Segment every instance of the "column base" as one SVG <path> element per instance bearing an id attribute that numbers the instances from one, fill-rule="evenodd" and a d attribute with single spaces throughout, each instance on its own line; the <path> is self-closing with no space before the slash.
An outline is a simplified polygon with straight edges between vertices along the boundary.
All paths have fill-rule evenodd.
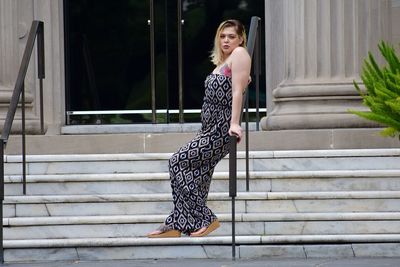
<path id="1" fill-rule="evenodd" d="M 306 114 L 308 115 L 300 114 L 293 114 L 289 115 L 274 115 L 265 117 L 261 119 L 260 125 L 263 130 L 279 130 L 302 129 L 323 129 L 346 128 L 368 128 L 383 127 L 380 124 L 364 119 L 352 114 Z"/>
<path id="2" fill-rule="evenodd" d="M 25 122 L 25 128 L 26 134 L 32 134 L 36 135 L 37 134 L 41 134 L 41 130 L 40 121 L 39 119 L 27 119 Z M 22 132 L 22 121 L 19 119 L 15 119 L 12 125 L 11 132 L 10 134 L 21 134 Z M 0 120 L 0 125 L 4 125 L 5 120 L 3 119 Z M 44 130 L 46 133 L 46 126 Z M 2 128 L 1 131 L 2 133 Z"/>
<path id="3" fill-rule="evenodd" d="M 313 129 L 355 128 L 383 127 L 379 124 L 362 118 L 349 112 L 352 110 L 363 111 L 369 111 L 368 107 L 363 105 L 361 96 L 359 96 L 352 83 L 346 82 L 337 83 L 313 84 L 300 83 L 287 85 L 283 84 L 274 90 L 274 108 L 261 123 L 262 129 L 267 130 Z"/>

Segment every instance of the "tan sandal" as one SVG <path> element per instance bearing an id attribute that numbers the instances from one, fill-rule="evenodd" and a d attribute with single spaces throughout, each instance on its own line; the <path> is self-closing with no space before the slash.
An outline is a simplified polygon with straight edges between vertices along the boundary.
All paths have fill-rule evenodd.
<path id="1" fill-rule="evenodd" d="M 172 228 L 171 226 L 162 225 L 155 231 L 159 231 L 159 233 L 149 234 L 146 236 L 149 238 L 168 238 L 181 237 L 181 232 Z"/>
<path id="2" fill-rule="evenodd" d="M 205 231 L 197 234 L 195 233 L 191 233 L 190 236 L 193 237 L 202 237 L 207 235 L 218 228 L 220 225 L 219 221 L 218 220 L 214 220 L 206 229 Z"/>

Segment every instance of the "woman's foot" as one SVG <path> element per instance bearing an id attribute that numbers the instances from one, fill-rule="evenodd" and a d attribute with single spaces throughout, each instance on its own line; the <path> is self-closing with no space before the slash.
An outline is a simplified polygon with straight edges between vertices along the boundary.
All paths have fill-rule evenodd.
<path id="1" fill-rule="evenodd" d="M 167 226 L 163 224 L 158 229 L 154 231 L 149 233 L 147 236 L 149 238 L 162 238 L 175 237 L 179 237 L 181 236 L 181 232 L 177 230 L 174 230 L 171 226 Z"/>
<path id="2" fill-rule="evenodd" d="M 219 221 L 218 220 L 214 220 L 208 227 L 203 227 L 196 231 L 191 233 L 190 236 L 193 237 L 202 237 L 207 235 L 218 228 L 220 225 Z"/>

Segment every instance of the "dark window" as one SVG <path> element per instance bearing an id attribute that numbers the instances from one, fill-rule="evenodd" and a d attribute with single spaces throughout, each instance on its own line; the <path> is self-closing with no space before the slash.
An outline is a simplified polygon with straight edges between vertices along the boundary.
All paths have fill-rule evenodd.
<path id="1" fill-rule="evenodd" d="M 150 0 L 120 0 L 116 1 L 102 0 L 65 0 L 64 5 L 65 18 L 66 62 L 66 101 L 67 111 L 106 111 L 151 110 L 150 39 L 150 29 L 148 22 L 150 11 Z M 212 48 L 215 31 L 221 21 L 230 18 L 240 19 L 248 29 L 251 16 L 257 15 L 264 19 L 264 0 L 182 0 L 183 30 L 183 71 L 184 109 L 200 109 L 204 91 L 204 78 L 214 67 L 208 59 Z M 177 11 L 177 0 L 154 0 L 156 104 L 157 109 L 178 109 L 178 74 Z M 151 114 L 123 114 L 95 115 L 77 115 L 69 116 L 68 124 L 114 123 L 136 123 L 151 122 Z M 171 114 L 168 119 L 165 114 L 158 114 L 157 119 L 158 123 L 178 121 L 178 114 Z M 265 80 L 262 76 L 260 90 L 261 107 L 265 107 Z M 199 114 L 185 114 L 185 121 L 199 121 Z M 250 90 L 250 107 L 255 106 L 255 95 Z M 264 62 L 264 52 L 261 55 Z"/>

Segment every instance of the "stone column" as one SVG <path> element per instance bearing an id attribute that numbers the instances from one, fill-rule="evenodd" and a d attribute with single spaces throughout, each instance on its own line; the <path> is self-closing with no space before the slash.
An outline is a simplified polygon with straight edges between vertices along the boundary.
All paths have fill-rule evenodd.
<path id="1" fill-rule="evenodd" d="M 23 53 L 23 50 L 20 45 L 22 43 L 26 43 L 28 32 L 30 30 L 20 23 L 19 14 L 19 9 L 20 1 L 6 0 L 2 0 L 0 3 L 0 85 L 0 129 L 2 129 L 11 99 Z M 38 119 L 34 111 L 34 101 L 33 86 L 29 78 L 25 82 L 25 95 L 26 117 L 26 129 L 28 133 L 38 132 L 40 127 Z M 21 132 L 21 112 L 19 108 L 15 115 L 12 130 L 15 134 Z"/>
<path id="2" fill-rule="evenodd" d="M 273 33 L 283 35 L 283 50 L 281 59 L 284 63 L 275 64 L 283 68 L 283 80 L 272 92 L 273 104 L 266 118 L 263 118 L 261 125 L 265 129 L 279 130 L 284 129 L 341 128 L 372 127 L 376 124 L 348 113 L 348 109 L 367 110 L 362 104 L 357 92 L 352 84 L 353 80 L 360 80 L 359 75 L 363 60 L 370 50 L 378 56 L 377 44 L 382 40 L 389 40 L 391 31 L 390 24 L 390 0 L 282 0 L 280 6 L 281 13 L 269 13 L 273 16 L 282 16 L 283 20 L 282 32 Z M 271 22 L 278 18 L 266 18 Z M 272 35 L 270 42 L 275 41 Z"/>
<path id="3" fill-rule="evenodd" d="M 44 21 L 45 47 L 45 65 L 46 77 L 44 80 L 44 115 L 46 128 L 57 135 L 60 131 L 60 125 L 64 125 L 64 73 L 63 16 L 63 0 L 0 0 L 0 7 L 0 117 L 0 129 L 3 127 L 5 118 L 11 98 L 21 61 L 23 55 L 32 21 L 37 20 Z M 40 129 L 39 112 L 40 108 L 39 103 L 39 83 L 37 77 L 37 51 L 35 45 L 25 80 L 26 104 L 26 128 L 28 133 L 39 133 Z M 13 133 L 19 133 L 21 128 L 21 112 L 18 108 L 13 125 Z"/>
<path id="4" fill-rule="evenodd" d="M 3 104 L 3 97 L 6 91 L 10 91 L 13 86 L 15 82 L 16 74 L 18 70 L 18 61 L 19 57 L 18 44 L 18 35 L 17 28 L 18 24 L 17 11 L 17 1 L 8 0 L 0 1 L 0 58 L 3 60 L 0 60 L 0 76 L 1 100 Z"/>
<path id="5" fill-rule="evenodd" d="M 47 129 L 46 134 L 49 135 L 58 135 L 61 131 L 61 127 L 65 125 L 65 88 L 64 33 L 64 17 L 63 4 L 64 0 L 28 0 L 33 2 L 33 11 L 32 18 L 43 21 L 44 23 L 45 45 L 45 59 L 46 77 L 44 81 L 44 108 L 45 118 L 44 118 Z"/>

